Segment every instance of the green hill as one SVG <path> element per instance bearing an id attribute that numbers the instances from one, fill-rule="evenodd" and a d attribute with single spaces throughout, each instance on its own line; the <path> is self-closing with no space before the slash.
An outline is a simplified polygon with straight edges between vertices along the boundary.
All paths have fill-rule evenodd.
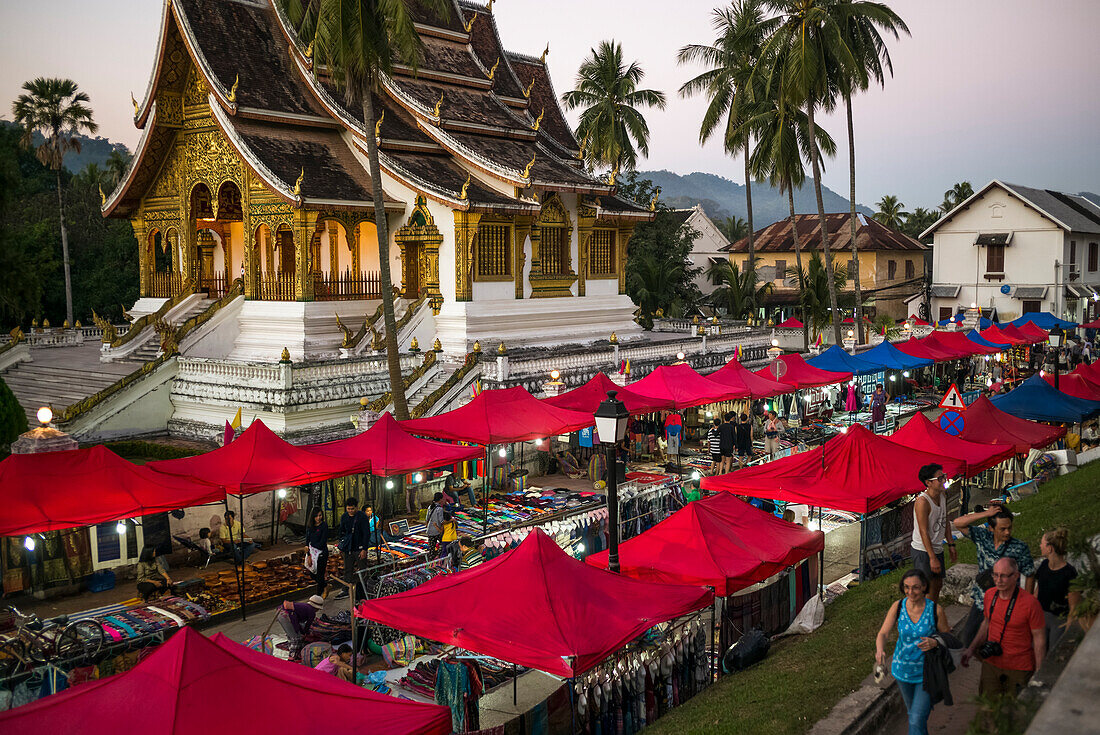
<path id="1" fill-rule="evenodd" d="M 112 142 L 106 138 L 97 136 L 93 137 L 78 134 L 77 138 L 81 141 L 81 151 L 78 153 L 74 151 L 66 153 L 64 161 L 64 168 L 72 173 L 77 173 L 90 163 L 96 163 L 102 167 L 113 150 L 129 151 L 124 144 Z M 38 146 L 42 142 L 43 138 L 40 134 L 34 133 L 34 145 Z M 16 127 L 14 122 L 0 119 L 0 125 Z"/>

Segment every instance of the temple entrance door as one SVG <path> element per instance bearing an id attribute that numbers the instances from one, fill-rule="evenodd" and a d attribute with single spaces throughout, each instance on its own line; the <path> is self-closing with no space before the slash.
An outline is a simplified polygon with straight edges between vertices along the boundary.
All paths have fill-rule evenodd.
<path id="1" fill-rule="evenodd" d="M 198 230 L 196 241 L 196 259 L 198 275 L 198 291 L 210 293 L 216 291 L 214 255 L 216 244 L 213 231 L 207 229 Z"/>
<path id="2" fill-rule="evenodd" d="M 279 240 L 279 269 L 281 273 L 292 275 L 296 272 L 295 246 L 293 240 L 293 234 L 286 230 L 281 230 L 277 233 Z"/>
<path id="3" fill-rule="evenodd" d="M 404 286 L 403 297 L 410 299 L 417 299 L 420 295 L 420 261 L 422 249 L 419 242 L 407 242 L 404 249 L 403 268 Z"/>

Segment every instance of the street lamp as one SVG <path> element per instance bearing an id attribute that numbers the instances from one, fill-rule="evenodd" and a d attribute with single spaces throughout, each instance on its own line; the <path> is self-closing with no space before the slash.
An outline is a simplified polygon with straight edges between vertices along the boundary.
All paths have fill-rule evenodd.
<path id="1" fill-rule="evenodd" d="M 1049 331 L 1048 338 L 1049 346 L 1053 349 L 1054 353 L 1053 357 L 1054 369 L 1054 386 L 1057 391 L 1059 388 L 1059 361 L 1060 349 L 1064 341 L 1065 333 L 1060 326 L 1056 325 Z"/>
<path id="2" fill-rule="evenodd" d="M 607 501 L 609 516 L 609 543 L 608 570 L 616 573 L 620 572 L 618 551 L 619 533 L 619 514 L 617 490 L 618 469 L 617 464 L 617 445 L 625 438 L 630 415 L 624 404 L 615 398 L 617 391 L 611 390 L 607 392 L 607 399 L 599 405 L 594 415 L 596 428 L 601 442 L 604 446 L 607 458 L 608 477 L 607 488 Z"/>

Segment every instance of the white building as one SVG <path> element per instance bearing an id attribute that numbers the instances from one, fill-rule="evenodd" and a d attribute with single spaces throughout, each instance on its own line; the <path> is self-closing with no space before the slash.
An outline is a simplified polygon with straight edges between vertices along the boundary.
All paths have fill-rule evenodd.
<path id="1" fill-rule="evenodd" d="M 1096 295 L 1100 290 L 1100 207 L 1083 197 L 1045 189 L 1037 189 L 993 180 L 932 225 L 921 237 L 933 234 L 933 255 L 932 318 L 943 319 L 975 303 L 983 309 L 996 309 L 999 320 L 1009 320 L 1028 312 L 1045 311 L 1073 321 L 1088 321 L 1098 314 Z"/>
<path id="2" fill-rule="evenodd" d="M 725 261 L 727 257 L 723 249 L 728 247 L 730 242 L 706 214 L 701 205 L 697 204 L 693 208 L 673 210 L 668 214 L 683 221 L 681 227 L 688 227 L 698 233 L 689 256 L 693 268 L 702 268 L 701 272 L 693 279 L 702 294 L 706 295 L 713 291 L 716 285 L 706 272 L 713 263 Z"/>

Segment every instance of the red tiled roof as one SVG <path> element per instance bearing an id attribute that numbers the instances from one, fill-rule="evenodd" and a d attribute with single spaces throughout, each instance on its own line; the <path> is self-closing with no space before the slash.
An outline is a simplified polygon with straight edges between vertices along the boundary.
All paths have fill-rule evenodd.
<path id="1" fill-rule="evenodd" d="M 906 235 L 891 229 L 868 217 L 857 213 L 857 248 L 867 251 L 926 251 L 929 247 Z M 794 235 L 789 217 L 754 232 L 755 252 L 794 252 Z M 825 214 L 831 247 L 835 250 L 850 247 L 850 212 Z M 802 249 L 810 251 L 819 249 L 821 241 L 819 216 L 815 214 L 798 214 L 796 220 Z M 730 244 L 726 252 L 748 252 L 748 237 Z"/>

